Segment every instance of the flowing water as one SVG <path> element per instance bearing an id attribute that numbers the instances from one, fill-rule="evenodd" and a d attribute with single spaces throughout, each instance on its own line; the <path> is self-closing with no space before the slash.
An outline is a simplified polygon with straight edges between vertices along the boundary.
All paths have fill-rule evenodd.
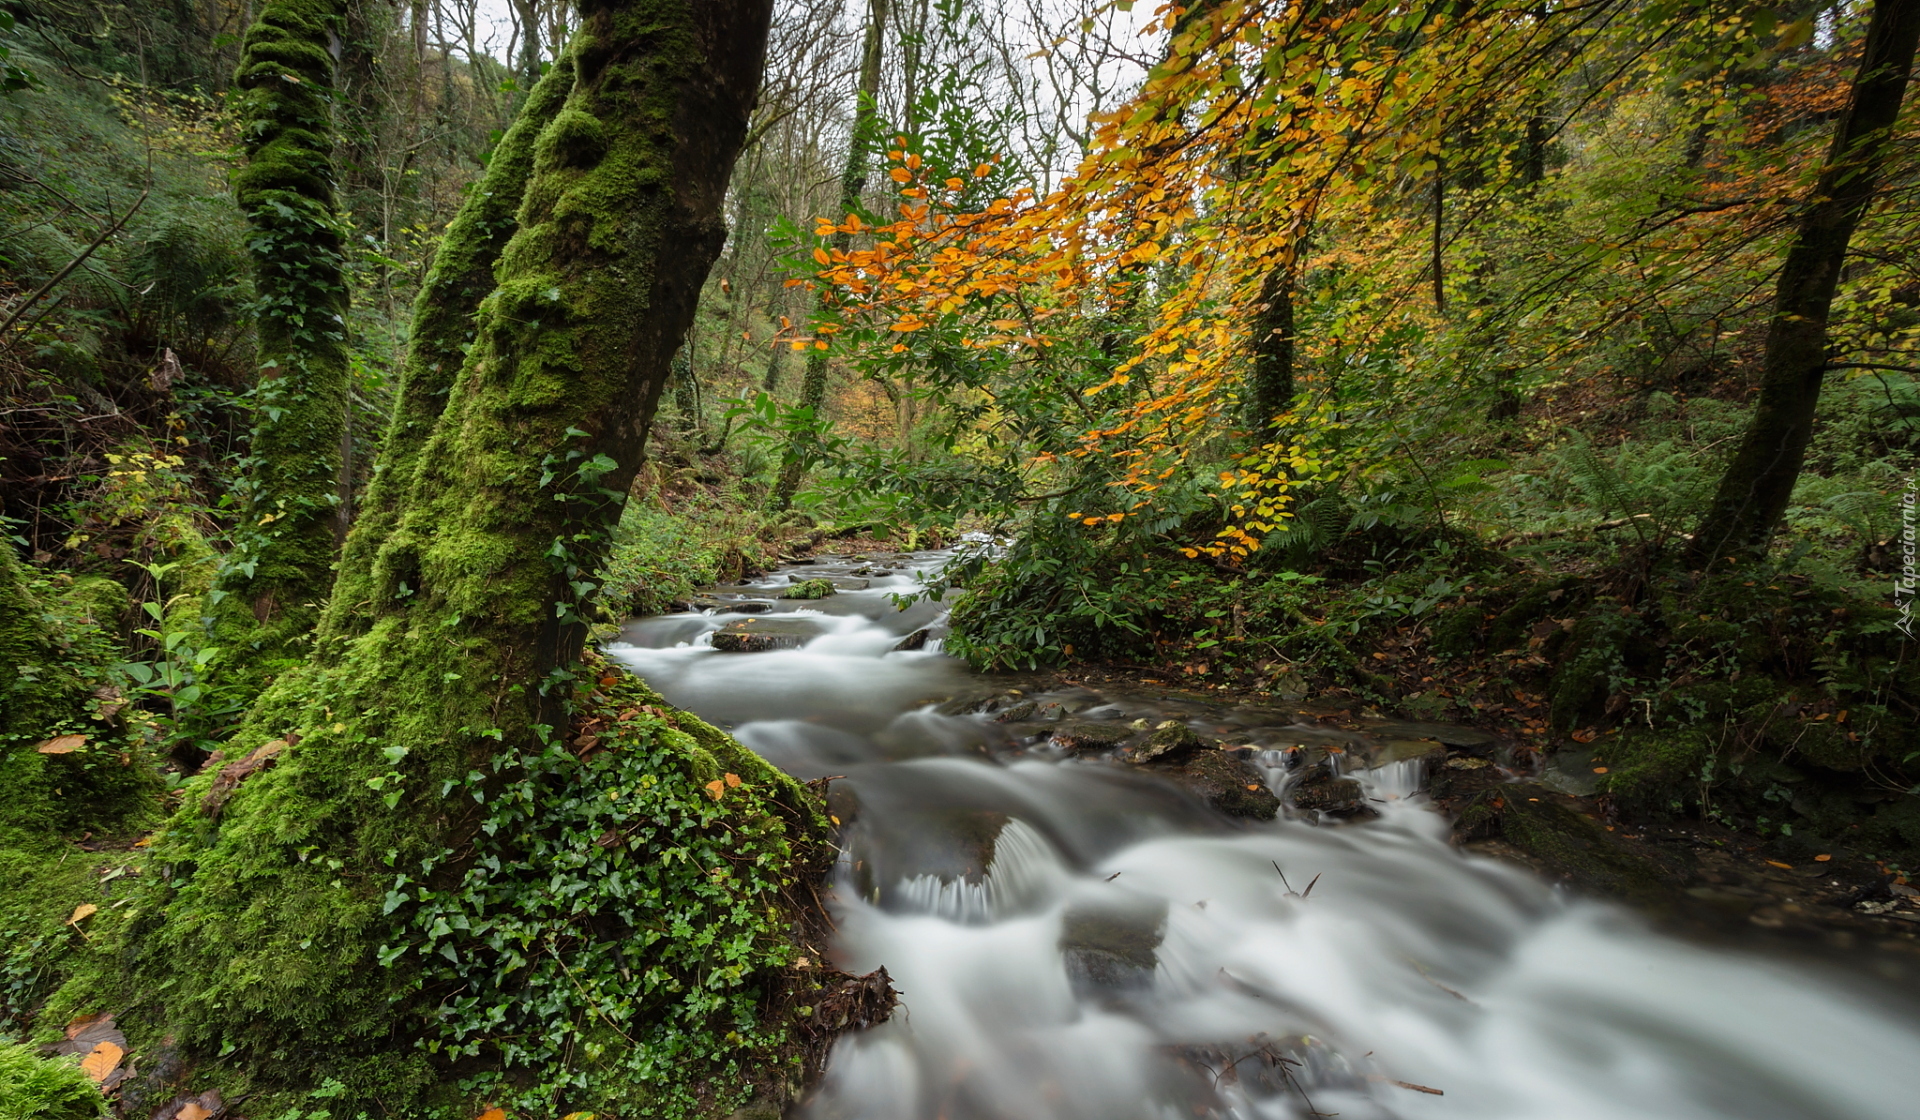
<path id="1" fill-rule="evenodd" d="M 1276 791 L 1289 779 L 1284 748 L 1326 747 L 1324 727 L 1281 712 L 1068 690 L 1038 696 L 1030 720 L 996 723 L 994 713 L 941 714 L 942 699 L 1005 692 L 938 652 L 939 606 L 898 610 L 890 599 L 945 557 L 924 553 L 798 570 L 836 577 L 845 589 L 816 603 L 776 600 L 790 573 L 722 591 L 718 607 L 634 622 L 610 650 L 674 702 L 724 726 L 769 760 L 806 780 L 835 774 L 835 809 L 848 817 L 833 897 L 839 966 L 858 974 L 885 965 L 903 1000 L 890 1023 L 840 1041 L 808 1115 L 816 1120 L 1172 1120 L 1185 1117 L 1500 1118 L 1807 1118 L 1911 1120 L 1920 1110 L 1920 1013 L 1904 994 L 1869 990 L 1849 972 L 1655 935 L 1625 911 L 1569 897 L 1523 871 L 1449 847 L 1447 823 L 1422 803 L 1419 760 L 1356 771 L 1379 817 L 1334 828 L 1303 820 L 1232 821 L 1165 779 L 1105 758 L 1072 758 L 1044 738 L 1049 713 L 1122 723 L 1171 717 L 1244 745 Z M 711 635 L 745 622 L 781 633 L 792 648 L 746 654 L 715 651 Z M 919 651 L 892 648 L 922 626 L 935 636 Z"/>

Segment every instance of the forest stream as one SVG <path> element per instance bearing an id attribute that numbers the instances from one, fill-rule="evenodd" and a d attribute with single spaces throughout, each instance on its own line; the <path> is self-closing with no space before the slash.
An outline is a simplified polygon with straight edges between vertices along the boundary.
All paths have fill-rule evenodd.
<path id="1" fill-rule="evenodd" d="M 857 974 L 885 966 L 901 996 L 891 1022 L 841 1040 L 806 1115 L 816 1120 L 1035 1120 L 1293 1116 L 1519 1118 L 1905 1118 L 1915 1114 L 1910 1074 L 1920 1047 L 1920 1012 L 1897 996 L 1816 961 L 1676 940 L 1612 905 L 1576 898 L 1517 867 L 1459 851 L 1420 789 L 1437 756 L 1408 749 L 1434 735 L 1470 743 L 1476 734 L 1390 724 L 1339 732 L 1306 715 L 1139 691 L 1031 690 L 974 674 L 939 652 L 940 604 L 893 605 L 947 558 L 945 552 L 825 559 L 714 593 L 685 612 L 634 621 L 608 650 L 675 702 L 723 725 L 764 757 L 803 779 L 830 777 L 844 848 L 832 885 L 838 966 Z M 1359 782 L 1374 813 L 1347 823 L 1298 810 L 1267 821 L 1226 816 L 1164 772 L 1122 761 L 1118 745 L 1175 722 L 1225 745 L 1277 796 L 1316 764 Z M 812 602 L 778 597 L 803 578 L 830 578 L 839 592 Z"/>

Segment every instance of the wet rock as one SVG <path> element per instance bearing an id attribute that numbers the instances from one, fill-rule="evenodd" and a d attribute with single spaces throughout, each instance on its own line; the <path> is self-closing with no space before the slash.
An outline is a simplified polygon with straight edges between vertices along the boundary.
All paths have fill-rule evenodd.
<path id="1" fill-rule="evenodd" d="M 1445 745 L 1476 753 L 1489 753 L 1497 744 L 1497 737 L 1489 732 L 1446 724 L 1414 721 L 1388 720 L 1370 724 L 1366 729 L 1372 735 L 1383 738 L 1428 739 Z"/>
<path id="2" fill-rule="evenodd" d="M 1371 812 L 1366 800 L 1364 788 L 1358 781 L 1351 779 L 1329 779 L 1321 781 L 1300 783 L 1289 793 L 1289 801 L 1296 810 L 1307 812 L 1320 812 L 1342 817 L 1348 817 Z"/>
<path id="3" fill-rule="evenodd" d="M 1271 820 L 1278 814 L 1280 802 L 1265 785 L 1264 775 L 1243 756 L 1244 752 L 1214 749 L 1194 751 L 1182 760 L 1147 764 L 1226 815 L 1254 819 Z"/>
<path id="4" fill-rule="evenodd" d="M 928 629 L 923 627 L 909 634 L 893 645 L 890 649 L 895 652 L 910 651 L 918 651 L 924 649 L 930 633 Z"/>
<path id="5" fill-rule="evenodd" d="M 712 634 L 711 643 L 713 648 L 725 652 L 749 653 L 798 648 L 820 633 L 818 627 L 807 619 L 753 619 L 730 623 Z"/>
<path id="6" fill-rule="evenodd" d="M 1075 907 L 1064 915 L 1059 943 L 1070 984 L 1081 998 L 1112 992 L 1143 989 L 1150 986 L 1157 963 L 1157 950 L 1165 935 L 1167 907 L 1163 899 L 1151 904 L 1129 909 L 1113 909 L 1105 907 Z"/>
<path id="7" fill-rule="evenodd" d="M 839 591 L 856 591 L 868 589 L 871 585 L 869 580 L 863 579 L 835 578 L 829 581 Z"/>
<path id="8" fill-rule="evenodd" d="M 1213 748 L 1216 744 L 1196 734 L 1186 726 L 1173 721 L 1166 721 L 1152 731 L 1146 742 L 1133 750 L 1127 757 L 1127 761 L 1136 764 L 1144 764 L 1164 759 L 1172 762 L 1196 750 Z"/>
<path id="9" fill-rule="evenodd" d="M 1543 786 L 1517 782 L 1481 792 L 1460 812 L 1455 825 L 1455 838 L 1465 841 L 1503 840 L 1547 871 L 1588 890 L 1656 911 L 1672 911 L 1686 897 L 1671 886 L 1667 872 L 1658 862 L 1625 845 L 1596 820 L 1577 810 L 1572 802 Z"/>
<path id="10" fill-rule="evenodd" d="M 1089 754 L 1115 749 L 1131 737 L 1132 732 L 1124 726 L 1088 721 L 1072 721 L 1055 728 L 1050 737 L 1051 742 L 1074 754 Z"/>
<path id="11" fill-rule="evenodd" d="M 1442 763 L 1446 756 L 1446 749 L 1440 742 L 1430 739 L 1395 739 L 1380 743 L 1372 750 L 1372 764 L 1377 767 L 1399 762 L 1420 760 L 1435 765 Z"/>
<path id="12" fill-rule="evenodd" d="M 1010 723 L 1024 721 L 1033 715 L 1037 706 L 1033 700 L 1017 700 L 1009 706 L 995 711 L 994 720 L 1000 723 Z"/>
<path id="13" fill-rule="evenodd" d="M 824 578 L 814 578 L 802 580 L 797 579 L 783 593 L 781 598 L 789 600 L 816 600 L 835 594 L 838 590 L 832 581 Z"/>
<path id="14" fill-rule="evenodd" d="M 758 614 L 770 612 L 773 608 L 773 603 L 763 600 L 744 600 L 727 604 L 725 608 L 736 613 Z"/>
<path id="15" fill-rule="evenodd" d="M 962 697 L 951 698 L 937 706 L 935 710 L 938 714 L 949 716 L 960 716 L 978 713 L 990 710 L 998 698 L 990 696 Z"/>

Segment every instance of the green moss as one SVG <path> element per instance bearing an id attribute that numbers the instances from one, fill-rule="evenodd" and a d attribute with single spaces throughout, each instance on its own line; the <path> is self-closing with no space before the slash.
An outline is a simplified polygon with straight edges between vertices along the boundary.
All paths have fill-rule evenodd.
<path id="1" fill-rule="evenodd" d="M 0 1116 L 30 1120 L 90 1120 L 105 1114 L 105 1100 L 79 1065 L 77 1058 L 43 1058 L 28 1046 L 0 1041 Z"/>
<path id="2" fill-rule="evenodd" d="M 1600 894 L 1657 909 L 1671 907 L 1676 900 L 1661 866 L 1621 844 L 1597 821 L 1576 811 L 1549 790 L 1523 783 L 1479 793 L 1460 814 L 1456 827 L 1463 835 L 1480 839 L 1500 837 L 1575 884 Z"/>
<path id="3" fill-rule="evenodd" d="M 823 578 L 816 578 L 795 582 L 783 591 L 781 598 L 793 600 L 816 600 L 835 594 L 837 589 L 830 580 Z"/>
<path id="4" fill-rule="evenodd" d="M 485 174 L 473 187 L 442 238 L 414 307 L 407 357 L 399 373 L 393 418 L 384 438 L 378 468 L 361 503 L 355 532 L 348 539 L 321 633 L 321 656 L 335 657 L 346 639 L 365 631 L 370 605 L 408 594 L 419 586 L 417 540 L 401 536 L 401 506 L 419 468 L 419 459 L 475 337 L 474 316 L 483 299 L 496 288 L 495 269 L 501 253 L 518 227 L 517 218 L 532 171 L 535 141 L 564 104 L 574 79 L 572 55 L 563 55 L 543 77 L 491 155 Z"/>
<path id="5" fill-rule="evenodd" d="M 300 642 L 313 629 L 332 578 L 336 546 L 344 533 L 340 446 L 348 399 L 346 321 L 349 305 L 340 224 L 335 215 L 332 116 L 333 57 L 329 50 L 342 24 L 345 7 L 339 0 L 271 0 L 247 34 L 236 79 L 240 92 L 236 107 L 246 160 L 234 177 L 234 197 L 248 219 L 257 298 L 260 380 L 255 392 L 256 422 L 250 439 L 240 524 L 210 600 L 215 644 L 248 657 L 229 657 L 228 680 L 254 695 L 291 659 L 304 655 Z"/>
<path id="6" fill-rule="evenodd" d="M 1697 802 L 1697 790 L 1704 764 L 1714 754 L 1715 737 L 1699 727 L 1663 732 L 1628 730 L 1617 738 L 1608 740 L 1594 760 L 1605 763 L 1609 772 L 1602 778 L 1601 788 L 1631 807 L 1652 812 L 1668 812 L 1689 807 Z"/>
<path id="7" fill-rule="evenodd" d="M 1627 669 L 1628 645 L 1643 629 L 1638 619 L 1607 603 L 1583 615 L 1567 638 L 1548 689 L 1552 725 L 1565 730 L 1601 718 L 1607 698 L 1631 675 Z"/>

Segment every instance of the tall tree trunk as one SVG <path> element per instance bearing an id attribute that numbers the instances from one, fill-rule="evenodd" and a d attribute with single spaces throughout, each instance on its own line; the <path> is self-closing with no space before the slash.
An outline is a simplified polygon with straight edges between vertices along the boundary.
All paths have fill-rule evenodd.
<path id="1" fill-rule="evenodd" d="M 608 755 L 630 770 L 629 800 L 676 796 L 674 815 L 725 807 L 740 827 L 721 830 L 739 846 L 783 835 L 738 913 L 779 914 L 793 859 L 822 832 L 806 791 L 692 716 L 665 711 L 658 700 L 608 705 L 605 691 L 639 686 L 579 677 L 592 581 L 642 456 L 643 438 L 725 232 L 719 215 L 758 84 L 772 0 L 582 0 L 566 100 L 535 140 L 517 228 L 498 260 L 498 288 L 480 304 L 473 344 L 423 447 L 388 453 L 399 525 L 380 543 L 376 563 L 405 592 L 372 594 L 359 627 L 340 627 L 344 648 L 283 678 L 253 708 L 226 753 L 230 760 L 265 746 L 278 755 L 219 802 L 193 798 L 154 843 L 168 874 L 142 880 L 152 892 L 130 914 L 107 960 L 132 970 L 114 1006 L 142 1006 L 151 1041 L 170 1035 L 188 1056 L 229 1052 L 270 1082 L 311 1085 L 338 1076 L 352 1091 L 339 1110 L 406 1111 L 406 1093 L 455 1078 L 429 1066 L 423 1042 L 479 994 L 506 1019 L 463 1036 L 457 1055 L 508 1063 L 548 1042 L 538 1030 L 579 1031 L 528 1084 L 565 1085 L 585 1080 L 581 1069 L 631 1045 L 636 1094 L 669 1094 L 684 1071 L 678 1046 L 690 1039 L 725 1073 L 727 1041 L 702 1034 L 729 995 L 772 983 L 768 956 L 699 959 L 699 943 L 640 935 L 687 921 L 733 921 L 701 900 L 716 857 L 687 866 L 694 879 L 656 896 L 619 887 L 676 866 L 686 816 L 636 822 L 632 838 L 560 844 L 548 832 L 539 789 L 573 805 L 593 740 L 563 743 L 578 703 L 631 745 Z M 462 881 L 474 889 L 528 867 L 535 878 L 602 857 L 622 861 L 526 943 L 488 933 L 499 910 L 428 930 L 416 917 L 431 905 L 462 905 Z M 616 944 L 632 984 L 617 1004 L 576 993 L 560 970 L 546 987 L 514 994 L 553 963 L 577 966 Z M 458 332 L 432 322 L 436 307 L 422 298 L 422 345 L 446 345 Z M 471 261 L 441 261 L 443 285 L 473 281 Z M 589 1001 L 541 1028 L 541 1002 Z M 761 1041 L 740 1044 L 738 1064 L 774 1060 Z M 471 222 L 450 248 L 491 243 Z M 431 411 L 417 388 L 403 408 Z M 413 472 L 395 472 L 395 456 L 412 455 Z"/>
<path id="2" fill-rule="evenodd" d="M 1688 562 L 1703 569 L 1722 557 L 1742 552 L 1763 554 L 1785 511 L 1804 461 L 1827 363 L 1827 321 L 1851 237 L 1870 203 L 1886 159 L 1920 37 L 1920 4 L 1910 0 L 1876 0 L 1847 110 L 1838 125 L 1826 161 L 1780 273 L 1762 367 L 1760 394 L 1748 427 L 1719 484 L 1718 491 L 1689 548 Z"/>
<path id="3" fill-rule="evenodd" d="M 366 632 L 377 601 L 411 594 L 416 588 L 403 588 L 393 572 L 376 564 L 381 549 L 399 532 L 403 502 L 411 490 L 426 445 L 475 337 L 475 316 L 483 299 L 495 290 L 495 266 L 518 226 L 516 221 L 534 165 L 536 140 L 564 105 L 575 81 L 571 54 L 562 57 L 534 89 L 522 111 L 496 146 L 483 177 L 475 184 L 443 236 L 414 308 L 408 351 L 398 374 L 392 415 L 374 475 L 361 504 L 357 529 L 348 539 L 320 633 L 319 657 L 333 659 L 344 640 Z"/>
<path id="4" fill-rule="evenodd" d="M 1294 395 L 1294 361 L 1295 345 L 1294 290 L 1300 248 L 1296 247 L 1293 260 L 1269 272 L 1264 283 L 1253 328 L 1253 364 L 1246 407 L 1246 422 L 1256 445 L 1271 443 L 1276 431 L 1275 419 L 1291 407 Z"/>
<path id="5" fill-rule="evenodd" d="M 868 153 L 879 121 L 877 101 L 881 74 L 883 37 L 889 0 L 869 0 L 869 18 L 863 45 L 856 114 L 843 175 L 838 218 L 844 221 L 845 215 L 858 207 L 866 182 Z M 795 433 L 789 443 L 783 467 L 770 500 L 774 509 L 783 511 L 789 506 L 811 458 L 809 452 L 823 423 L 829 358 L 825 351 L 810 350 L 805 364 L 799 405 L 810 410 L 810 430 Z M 830 240 L 833 249 L 844 252 L 851 244 L 850 234 L 837 231 Z M 829 294 L 822 292 L 819 306 L 826 308 Z"/>
<path id="6" fill-rule="evenodd" d="M 247 664 L 228 678 L 254 685 L 312 628 L 330 584 L 335 553 L 346 532 L 341 447 L 349 405 L 346 324 L 349 303 L 336 210 L 332 91 L 343 22 L 343 0 L 271 0 L 247 34 L 236 82 L 246 163 L 234 177 L 235 198 L 246 215 L 259 307 L 257 333 L 261 372 L 241 523 L 211 599 L 215 633 L 231 664 Z"/>

